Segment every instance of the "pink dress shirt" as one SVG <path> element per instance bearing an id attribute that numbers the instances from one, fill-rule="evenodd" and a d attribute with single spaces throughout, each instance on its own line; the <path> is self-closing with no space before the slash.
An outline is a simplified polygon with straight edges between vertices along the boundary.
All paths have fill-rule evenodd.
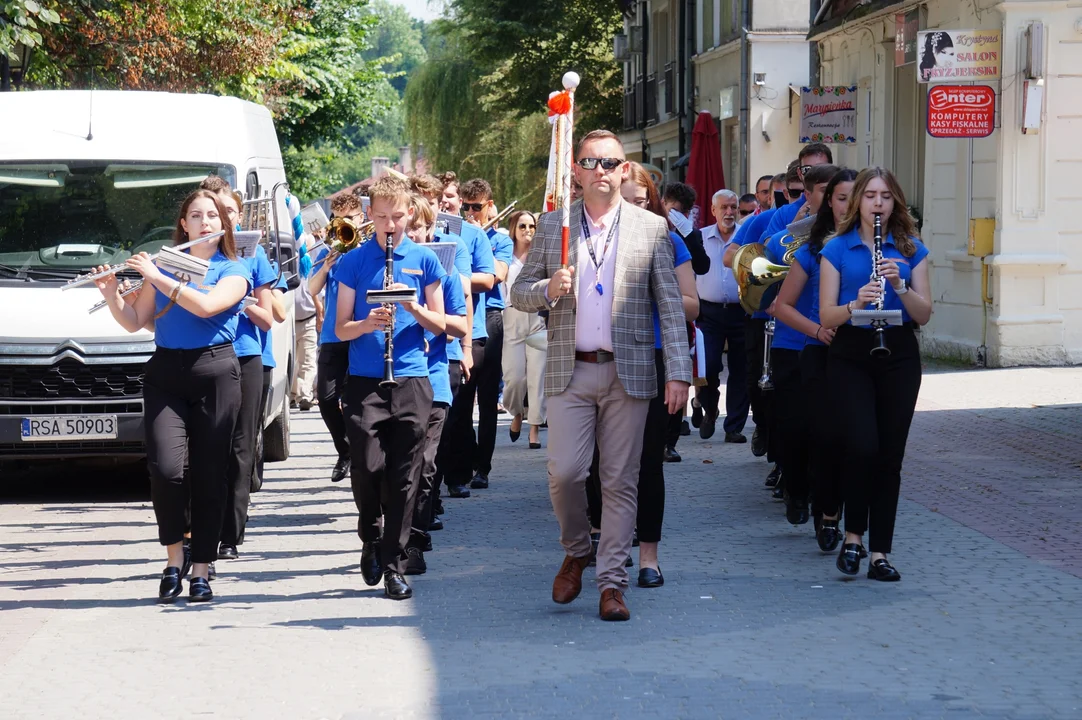
<path id="1" fill-rule="evenodd" d="M 575 270 L 578 277 L 576 327 L 576 351 L 593 352 L 598 350 L 613 351 L 611 327 L 615 269 L 619 230 L 615 232 L 602 260 L 602 252 L 612 224 L 617 219 L 618 205 L 595 222 L 583 208 L 583 214 L 590 233 L 588 237 L 580 237 L 577 252 L 578 266 Z M 604 294 L 597 293 L 597 269 L 586 246 L 587 241 L 592 244 L 595 256 L 601 264 L 601 282 Z"/>

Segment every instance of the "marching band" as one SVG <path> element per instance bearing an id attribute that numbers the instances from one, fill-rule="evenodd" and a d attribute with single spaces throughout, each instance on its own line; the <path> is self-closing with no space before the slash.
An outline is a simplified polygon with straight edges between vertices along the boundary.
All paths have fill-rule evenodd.
<path id="1" fill-rule="evenodd" d="M 691 421 L 707 439 L 721 422 L 727 442 L 740 442 L 749 407 L 755 427 L 750 449 L 772 465 L 766 482 L 784 502 L 784 518 L 796 527 L 812 521 L 816 543 L 844 575 L 856 575 L 867 557 L 869 579 L 897 582 L 901 575 L 890 563 L 904 452 L 922 376 L 917 331 L 932 315 L 927 256 L 894 175 L 883 167 L 854 171 L 836 165 L 826 145 L 805 146 L 785 177 L 790 198 L 759 194 L 760 208 L 738 215 L 738 196 L 723 189 L 710 198 L 718 223 L 691 231 L 685 222 L 696 190 L 675 181 L 659 189 L 643 167 L 619 157 L 577 159 L 574 178 L 558 178 L 548 220 L 510 204 L 498 212 L 492 186 L 482 178 L 461 182 L 456 174 L 381 177 L 358 194 L 338 193 L 330 202 L 332 220 L 313 237 L 295 226 L 295 238 L 315 259 L 294 269 L 323 316 L 313 389 L 293 393 L 318 408 L 336 452 L 330 481 L 350 480 L 357 509 L 362 580 L 398 601 L 413 596 L 407 577 L 428 571 L 424 555 L 444 521 L 441 485 L 453 499 L 490 486 L 501 394 L 512 416 L 511 440 L 528 421 L 530 447 L 539 447 L 554 389 L 545 387 L 546 345 L 554 341 L 547 310 L 512 306 L 512 291 L 541 250 L 530 240 L 546 223 L 559 233 L 561 205 L 583 191 L 582 180 L 616 172 L 624 179 L 613 205 L 617 226 L 632 205 L 669 227 L 671 287 L 679 287 L 691 355 L 697 354 Z M 115 320 L 129 332 L 153 326 L 157 348 L 146 369 L 145 408 L 153 507 L 167 559 L 157 600 L 173 602 L 190 572 L 190 600 L 210 601 L 215 561 L 236 558 L 242 545 L 254 475 L 269 333 L 282 318 L 284 279 L 263 248 L 239 253 L 235 234 L 245 202 L 226 182 L 212 176 L 182 203 L 172 242 L 157 258 L 140 253 L 120 268 L 95 267 L 93 278 Z M 684 412 L 667 401 L 666 358 L 652 284 L 619 290 L 642 294 L 653 306 L 656 393 L 642 424 L 635 525 L 642 588 L 664 585 L 658 559 L 665 500 L 664 466 L 681 459 L 675 448 Z M 600 484 L 608 460 L 598 446 L 586 491 L 592 547 L 589 556 L 567 558 L 577 572 L 597 559 L 605 495 Z M 555 281 L 584 288 L 566 260 Z M 118 268 L 141 275 L 142 289 L 117 281 Z M 623 601 L 604 610 L 603 619 L 627 619 Z M 730 370 L 725 401 L 719 402 L 719 375 L 724 363 Z M 574 354 L 602 364 L 605 351 Z M 601 269 L 608 240 L 598 262 L 597 293 L 603 295 Z M 579 237 L 580 228 L 564 226 L 564 242 Z M 510 228 L 498 227 L 512 210 Z"/>

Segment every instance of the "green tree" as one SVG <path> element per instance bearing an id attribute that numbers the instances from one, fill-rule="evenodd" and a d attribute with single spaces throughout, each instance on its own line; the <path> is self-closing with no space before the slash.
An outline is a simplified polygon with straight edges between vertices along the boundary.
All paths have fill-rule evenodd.
<path id="1" fill-rule="evenodd" d="M 489 105 L 521 117 L 540 110 L 551 91 L 562 89 L 561 78 L 566 71 L 573 70 L 581 76 L 582 82 L 576 94 L 577 108 L 576 126 L 595 128 L 617 128 L 622 117 L 622 74 L 612 55 L 612 37 L 623 29 L 619 4 L 611 0 L 552 0 L 524 4 L 519 0 L 452 0 L 455 22 L 466 40 L 462 47 L 476 63 L 493 70 L 485 84 Z"/>
<path id="2" fill-rule="evenodd" d="M 423 22 L 413 19 L 402 6 L 392 4 L 386 0 L 375 0 L 370 7 L 370 11 L 377 23 L 373 31 L 369 49 L 363 54 L 366 60 L 380 62 L 388 76 L 390 83 L 401 96 L 405 89 L 409 76 L 427 60 L 427 52 L 423 43 Z"/>
<path id="3" fill-rule="evenodd" d="M 40 29 L 60 22 L 60 17 L 54 10 L 34 0 L 0 0 L 0 55 L 6 55 L 9 59 L 16 60 L 15 47 L 20 44 L 33 48 L 40 46 L 44 40 Z"/>

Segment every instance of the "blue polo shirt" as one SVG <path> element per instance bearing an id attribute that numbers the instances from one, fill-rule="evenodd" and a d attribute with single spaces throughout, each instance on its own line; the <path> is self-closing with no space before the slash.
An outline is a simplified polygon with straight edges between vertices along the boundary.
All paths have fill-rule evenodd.
<path id="1" fill-rule="evenodd" d="M 822 260 L 828 262 L 840 273 L 840 287 L 838 305 L 844 305 L 858 298 L 859 289 L 869 282 L 872 269 L 872 253 L 870 248 L 863 243 L 856 227 L 847 233 L 834 237 L 821 251 Z M 929 252 L 920 240 L 913 238 L 917 250 L 912 257 L 904 257 L 894 244 L 892 236 L 889 232 L 883 240 L 883 257 L 894 259 L 898 263 L 900 278 L 910 283 L 912 276 L 912 269 L 921 263 L 927 256 Z M 884 299 L 884 310 L 901 310 L 904 323 L 912 320 L 905 310 L 901 300 L 888 282 Z"/>
<path id="2" fill-rule="evenodd" d="M 674 253 L 674 268 L 682 265 L 691 261 L 691 255 L 683 239 L 676 233 L 670 231 L 669 235 L 673 245 Z M 656 301 L 652 301 L 652 310 L 655 335 L 655 349 L 663 349 L 661 332 L 659 311 Z"/>
<path id="3" fill-rule="evenodd" d="M 765 238 L 763 236 L 772 219 L 777 213 L 777 208 L 772 208 L 749 219 L 739 226 L 733 238 L 732 242 L 738 246 L 765 241 L 769 236 Z M 769 319 L 769 315 L 762 310 L 751 314 L 753 319 Z"/>
<path id="4" fill-rule="evenodd" d="M 471 258 L 471 273 L 481 273 L 494 274 L 495 270 L 492 245 L 477 226 L 463 222 L 461 237 L 457 235 L 451 236 L 465 246 Z M 474 314 L 473 318 L 472 339 L 476 340 L 487 337 L 485 293 L 473 293 Z"/>
<path id="5" fill-rule="evenodd" d="M 458 286 L 461 292 L 461 300 L 463 309 L 462 314 L 466 315 L 465 290 L 465 284 L 469 283 L 472 271 L 471 258 L 463 243 L 456 243 L 455 269 L 460 277 Z M 448 338 L 447 343 L 447 358 L 452 361 L 459 361 L 463 359 L 462 347 L 459 338 Z M 445 309 L 452 307 L 445 300 Z M 447 310 L 445 314 L 454 314 Z M 443 242 L 451 240 L 439 240 Z"/>
<path id="6" fill-rule="evenodd" d="M 271 340 L 273 328 L 266 332 L 261 332 L 257 327 L 261 339 L 262 355 L 262 363 L 265 368 L 275 368 L 276 364 L 273 353 L 273 345 Z M 288 287 L 284 273 L 271 290 L 288 291 Z M 277 279 L 278 274 L 278 267 L 277 263 L 272 261 L 270 264 Z"/>
<path id="7" fill-rule="evenodd" d="M 237 336 L 233 343 L 235 353 L 238 358 L 262 355 L 261 338 L 262 332 L 243 311 L 239 316 L 238 323 Z M 251 287 L 255 290 L 278 280 L 277 273 L 273 268 L 263 247 L 257 245 L 255 254 L 251 257 L 239 260 L 249 269 L 251 277 Z"/>
<path id="8" fill-rule="evenodd" d="M 771 218 L 764 234 L 771 237 L 778 232 L 785 229 L 789 224 L 793 222 L 797 214 L 804 205 L 806 200 L 803 194 L 799 200 L 778 208 Z"/>
<path id="9" fill-rule="evenodd" d="M 320 337 L 321 343 L 328 343 L 341 342 L 335 333 L 338 281 L 338 274 L 345 256 L 341 256 L 328 272 L 324 290 L 324 322 Z M 320 249 L 313 264 L 320 262 L 323 258 L 330 254 L 330 250 L 325 246 Z"/>
<path id="10" fill-rule="evenodd" d="M 806 284 L 795 306 L 798 311 L 814 323 L 821 324 L 819 313 L 819 301 L 820 267 L 818 255 L 812 253 L 809 247 L 806 243 L 798 249 L 794 256 L 794 263 L 799 264 L 807 276 Z M 806 336 L 805 345 L 825 345 L 816 338 Z"/>
<path id="11" fill-rule="evenodd" d="M 775 318 L 775 325 L 772 346 L 779 349 L 799 350 L 804 347 L 807 336 L 785 324 L 779 319 Z M 765 244 L 767 257 L 773 263 L 781 265 L 786 251 L 781 241 L 788 235 L 787 230 L 782 230 L 769 238 Z M 805 287 L 800 299 L 796 305 L 796 309 L 803 315 L 808 316 L 808 308 L 801 305 L 801 301 L 807 296 L 810 302 L 810 296 L 808 296 L 809 283 Z"/>
<path id="12" fill-rule="evenodd" d="M 512 262 L 514 246 L 512 240 L 508 234 L 502 231 L 491 229 L 488 232 L 488 238 L 491 244 L 494 260 L 504 262 L 509 268 Z M 503 283 L 498 283 L 491 292 L 486 293 L 486 312 L 490 309 L 497 309 L 501 310 L 505 308 L 505 303 L 502 290 Z"/>
<path id="13" fill-rule="evenodd" d="M 370 241 L 346 254 L 338 261 L 337 272 L 338 281 L 356 292 L 353 316 L 354 321 L 364 320 L 375 306 L 366 301 L 366 290 L 384 289 L 385 253 L 377 241 Z M 405 284 L 416 289 L 419 303 L 425 305 L 425 288 L 443 278 L 446 274 L 434 252 L 403 237 L 394 250 L 394 282 Z M 411 314 L 400 305 L 396 305 L 393 342 L 394 346 L 393 368 L 395 377 L 427 377 L 429 372 L 424 350 L 424 329 Z M 364 334 L 349 343 L 349 375 L 373 378 L 383 378 L 384 333 L 380 331 Z"/>
<path id="14" fill-rule="evenodd" d="M 234 342 L 237 336 L 238 318 L 242 305 L 239 301 L 236 305 L 210 318 L 201 318 L 176 305 L 155 321 L 155 339 L 157 346 L 169 349 L 197 349 Z M 208 272 L 202 284 L 197 286 L 190 281 L 182 292 L 200 292 L 206 295 L 223 278 L 235 276 L 243 278 L 251 290 L 251 276 L 246 266 L 239 260 L 229 260 L 220 250 L 210 259 Z M 155 311 L 159 314 L 168 304 L 170 298 L 155 287 Z M 166 276 L 175 279 L 172 274 L 163 271 Z"/>
<path id="15" fill-rule="evenodd" d="M 450 405 L 453 400 L 449 376 L 449 349 L 458 345 L 457 338 L 450 338 L 445 333 L 437 336 L 426 330 L 425 338 L 428 343 L 428 372 L 433 391 L 433 402 L 440 402 Z M 465 316 L 467 311 L 460 274 L 452 273 L 444 276 L 441 282 L 445 306 L 445 316 Z"/>

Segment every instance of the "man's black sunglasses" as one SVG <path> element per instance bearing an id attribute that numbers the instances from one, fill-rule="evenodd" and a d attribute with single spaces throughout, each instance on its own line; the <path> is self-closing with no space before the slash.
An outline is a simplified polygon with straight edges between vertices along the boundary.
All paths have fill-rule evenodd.
<path id="1" fill-rule="evenodd" d="M 611 171 L 623 164 L 627 160 L 616 158 L 581 158 L 576 163 L 585 170 L 593 170 L 599 163 L 605 171 Z"/>
<path id="2" fill-rule="evenodd" d="M 472 203 L 464 202 L 461 207 L 466 211 L 475 212 L 480 212 L 488 203 Z"/>
<path id="3" fill-rule="evenodd" d="M 805 189 L 802 188 L 788 188 L 788 194 L 791 199 L 796 199 L 802 195 Z"/>

